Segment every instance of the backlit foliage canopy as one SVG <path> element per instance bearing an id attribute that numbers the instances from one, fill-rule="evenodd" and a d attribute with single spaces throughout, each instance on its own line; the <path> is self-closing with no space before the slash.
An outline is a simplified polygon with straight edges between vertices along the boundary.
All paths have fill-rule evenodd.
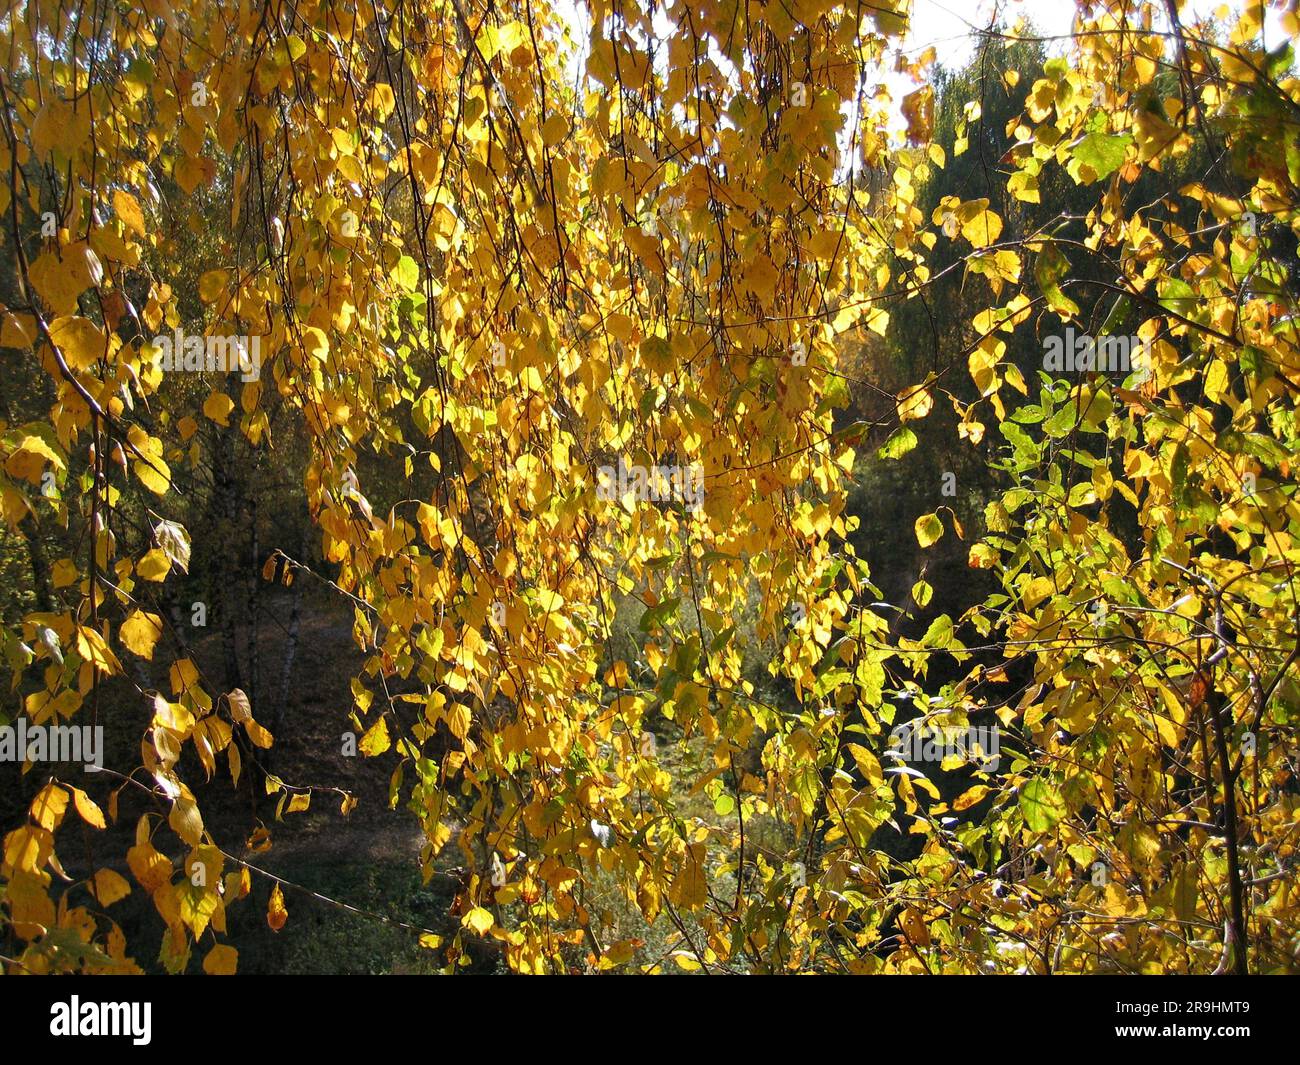
<path id="1" fill-rule="evenodd" d="M 985 165 L 1015 203 L 1035 204 L 1049 176 L 1080 188 L 1088 209 L 1025 232 L 983 200 L 951 196 L 923 214 L 917 191 L 952 160 L 932 140 L 933 92 L 889 95 L 904 67 L 907 2 L 679 0 L 659 7 L 585 0 L 575 16 L 542 0 L 29 2 L 0 21 L 0 214 L 8 297 L 0 344 L 23 354 L 45 399 L 39 420 L 0 425 L 0 504 L 5 522 L 65 526 L 78 548 L 55 565 L 56 602 L 3 630 L 13 694 L 31 723 L 95 723 L 102 686 L 141 658 L 165 665 L 168 684 L 136 693 L 152 715 L 133 764 L 111 764 L 113 801 L 103 810 L 77 781 L 51 778 L 4 844 L 0 904 L 18 970 L 132 971 L 157 949 L 124 937 L 110 907 L 127 892 L 147 892 L 166 924 L 163 964 L 233 970 L 227 925 L 255 916 L 239 840 L 213 838 L 194 794 L 204 775 L 240 775 L 273 741 L 259 706 L 205 678 L 157 602 L 204 532 L 178 521 L 179 471 L 199 462 L 204 421 L 274 450 L 273 406 L 294 411 L 311 443 L 303 491 L 366 665 L 351 684 L 361 752 L 392 765 L 392 799 L 421 823 L 426 869 L 447 846 L 463 852 L 458 933 L 430 946 L 454 968 L 472 938 L 490 943 L 521 973 L 668 965 L 713 971 L 970 972 L 1279 970 L 1297 957 L 1297 510 L 1292 476 L 1300 363 L 1296 318 L 1300 92 L 1289 49 L 1266 51 L 1260 2 L 1212 27 L 1181 19 L 1182 0 L 1085 1 L 1006 132 L 1014 147 Z M 846 491 L 857 461 L 893 461 L 915 444 L 914 425 L 955 403 L 962 447 L 981 447 L 1003 484 L 975 529 L 946 507 L 899 516 L 925 549 L 955 536 L 997 588 L 985 601 L 915 637 L 901 634 L 849 542 Z M 888 328 L 891 307 L 926 297 L 938 248 L 951 250 L 983 308 L 873 425 L 837 417 L 860 381 L 844 353 Z M 998 767 L 970 769 L 956 793 L 886 754 L 896 713 L 951 725 L 998 724 L 1004 736 Z M 1150 360 L 1131 374 L 1027 372 L 1006 356 L 1011 339 L 1066 329 L 1140 337 Z M 163 371 L 157 338 L 185 335 L 256 338 L 262 373 L 195 395 Z M 703 505 L 601 490 L 600 467 L 700 467 Z M 78 880 L 60 863 L 126 807 L 138 815 L 133 845 Z M 672 953 L 649 960 L 606 932 L 615 904 L 671 929 Z M 757 613 L 756 638 L 780 642 L 770 671 L 793 694 L 780 706 L 744 676 L 743 621 Z M 685 780 L 643 738 L 652 712 L 708 756 Z M 1138 192 L 1202 149 L 1219 169 L 1149 198 Z M 374 505 L 362 471 L 381 461 L 404 469 L 406 497 Z M 882 825 L 921 839 L 912 857 L 872 846 Z M 264 787 L 295 805 L 313 795 L 270 773 Z M 614 644 L 615 615 L 632 611 L 634 652 Z M 686 792 L 713 799 L 708 817 L 681 809 Z M 1295 0 L 1271 14 L 1296 36 Z M 286 920 L 278 886 L 268 920 Z"/>

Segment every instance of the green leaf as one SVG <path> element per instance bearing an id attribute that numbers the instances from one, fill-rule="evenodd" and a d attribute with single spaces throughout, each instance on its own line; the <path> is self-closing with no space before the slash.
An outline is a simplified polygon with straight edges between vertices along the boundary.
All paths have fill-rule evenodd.
<path id="1" fill-rule="evenodd" d="M 946 614 L 934 619 L 921 641 L 923 647 L 939 649 L 947 648 L 952 642 L 954 629 L 952 619 Z"/>
<path id="2" fill-rule="evenodd" d="M 419 283 L 419 273 L 418 266 L 414 259 L 407 255 L 402 255 L 392 273 L 393 280 L 406 291 L 414 291 Z"/>
<path id="3" fill-rule="evenodd" d="M 657 627 L 666 627 L 676 615 L 680 606 L 680 598 L 675 597 L 666 600 L 654 607 L 647 609 L 642 616 L 639 623 L 639 627 L 642 632 L 648 632 Z"/>
<path id="4" fill-rule="evenodd" d="M 1063 798 L 1057 789 L 1043 779 L 1032 779 L 1021 789 L 1019 802 L 1026 823 L 1031 830 L 1037 832 L 1048 832 L 1066 816 L 1067 809 Z"/>
<path id="5" fill-rule="evenodd" d="M 1064 316 L 1074 316 L 1080 313 L 1080 307 L 1066 296 L 1060 288 L 1060 281 L 1070 273 L 1070 263 L 1054 243 L 1049 242 L 1044 244 L 1036 257 L 1034 270 L 1037 283 L 1051 309 Z"/>
<path id="6" fill-rule="evenodd" d="M 1260 349 L 1252 345 L 1244 345 L 1238 353 L 1238 362 L 1242 372 L 1264 376 L 1271 376 L 1271 364 L 1266 354 Z"/>
<path id="7" fill-rule="evenodd" d="M 1188 283 L 1178 278 L 1166 278 L 1159 286 L 1159 303 L 1167 310 L 1184 316 L 1188 316 L 1197 309 L 1198 299 L 1196 294 Z"/>
<path id="8" fill-rule="evenodd" d="M 902 426 L 893 433 L 877 451 L 877 458 L 883 460 L 900 458 L 915 448 L 918 441 L 916 434 L 908 427 Z"/>
<path id="9" fill-rule="evenodd" d="M 1074 158 L 1092 169 L 1095 174 L 1095 180 L 1102 180 L 1119 168 L 1124 162 L 1128 145 L 1132 143 L 1132 137 L 1128 134 L 1118 135 L 1099 133 L 1091 133 L 1081 139 L 1074 147 Z"/>
<path id="10" fill-rule="evenodd" d="M 936 513 L 931 513 L 922 516 L 915 521 L 915 533 L 921 548 L 927 548 L 943 536 L 944 530 L 941 520 Z"/>

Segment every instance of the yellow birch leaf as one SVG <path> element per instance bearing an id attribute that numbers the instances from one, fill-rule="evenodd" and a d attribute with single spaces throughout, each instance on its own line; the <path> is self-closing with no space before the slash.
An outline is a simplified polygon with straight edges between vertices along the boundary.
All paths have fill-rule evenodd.
<path id="1" fill-rule="evenodd" d="M 268 905 L 267 922 L 272 931 L 279 932 L 287 921 L 287 911 L 285 907 L 283 895 L 280 884 L 276 883 L 273 888 Z"/>
<path id="2" fill-rule="evenodd" d="M 75 807 L 82 820 L 94 827 L 100 829 L 106 828 L 106 822 L 102 810 L 83 790 L 71 787 Z"/>
<path id="3" fill-rule="evenodd" d="M 238 952 L 236 948 L 225 944 L 218 944 L 213 946 L 203 960 L 203 970 L 210 975 L 234 975 L 237 967 Z"/>
<path id="4" fill-rule="evenodd" d="M 124 621 L 119 631 L 119 637 L 128 650 L 148 660 L 153 658 L 154 649 L 162 634 L 162 620 L 159 616 L 136 609 Z"/>

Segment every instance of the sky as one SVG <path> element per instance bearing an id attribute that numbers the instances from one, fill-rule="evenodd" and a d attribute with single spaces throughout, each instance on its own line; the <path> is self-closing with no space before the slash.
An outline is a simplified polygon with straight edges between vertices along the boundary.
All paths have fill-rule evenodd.
<path id="1" fill-rule="evenodd" d="M 905 44 L 906 52 L 913 57 L 933 45 L 941 64 L 951 69 L 962 67 L 974 56 L 977 40 L 974 31 L 988 26 L 995 9 L 1000 13 L 1002 23 L 1012 26 L 1021 14 L 1031 19 L 1036 29 L 1044 36 L 1063 36 L 1069 34 L 1076 6 L 1074 0 L 914 0 L 913 14 Z M 896 102 L 914 86 L 905 75 L 889 74 L 883 78 Z M 897 120 L 901 128 L 903 121 L 900 112 Z"/>
<path id="2" fill-rule="evenodd" d="M 974 31 L 987 26 L 996 8 L 1004 25 L 1013 25 L 1021 15 L 1029 19 L 1039 34 L 1045 37 L 1064 37 L 1070 35 L 1076 7 L 1075 0 L 914 0 L 913 15 L 905 45 L 908 55 L 916 55 L 932 44 L 936 49 L 939 63 L 950 68 L 960 68 L 973 57 L 977 40 Z M 1211 17 L 1217 9 L 1242 10 L 1246 1 L 1259 4 L 1260 0 L 1193 0 L 1183 10 L 1184 23 Z M 1276 9 L 1271 9 L 1265 23 L 1265 44 L 1271 48 L 1284 39 Z M 905 76 L 893 75 L 884 79 L 896 101 L 911 88 L 912 83 Z M 1050 44 L 1047 50 L 1064 49 L 1066 41 Z"/>
<path id="3" fill-rule="evenodd" d="M 913 14 L 904 46 L 909 55 L 916 56 L 932 45 L 936 48 L 938 62 L 949 68 L 960 68 L 974 56 L 977 40 L 976 31 L 988 26 L 995 12 L 1005 26 L 1013 25 L 1021 15 L 1030 20 L 1037 31 L 1044 37 L 1066 37 L 1070 34 L 1076 7 L 1076 0 L 913 0 Z M 579 0 L 554 0 L 556 11 L 569 22 L 575 41 L 579 42 L 579 54 L 573 57 L 571 76 L 578 82 L 584 65 L 588 18 Z M 1259 3 L 1263 0 L 1193 0 L 1184 8 L 1184 20 L 1190 22 L 1197 16 L 1207 17 L 1221 8 L 1239 10 L 1247 3 Z M 882 78 L 896 102 L 916 85 L 905 75 L 886 71 Z M 1265 28 L 1266 44 L 1270 47 L 1283 40 L 1276 9 L 1271 9 Z M 897 115 L 897 127 L 901 130 L 905 125 L 900 111 Z M 1066 43 L 1063 39 L 1055 48 L 1064 50 Z M 665 0 L 658 0 L 661 9 L 667 6 Z"/>
<path id="4" fill-rule="evenodd" d="M 987 26 L 995 7 L 1000 11 L 1004 23 L 1012 25 L 1020 14 L 1030 18 L 1041 33 L 1048 36 L 1069 34 L 1075 7 L 1074 0 L 1001 0 L 997 3 L 986 0 L 915 0 L 907 46 L 909 51 L 920 51 L 931 45 L 935 46 L 943 63 L 952 67 L 959 66 L 972 56 L 975 42 L 973 30 Z"/>
<path id="5" fill-rule="evenodd" d="M 1044 36 L 1064 36 L 1069 35 L 1076 6 L 1075 0 L 914 0 L 912 20 L 906 44 L 909 52 L 919 52 L 931 45 L 935 45 L 943 64 L 957 67 L 973 55 L 975 39 L 973 31 L 988 25 L 992 14 L 997 10 L 1006 24 L 1013 24 L 1020 15 L 1027 16 Z M 585 36 L 585 12 L 579 16 L 576 0 L 556 0 L 556 9 L 567 18 L 578 40 Z M 1257 0 L 1193 0 L 1189 7 L 1197 14 L 1207 16 L 1221 7 L 1240 9 L 1245 2 L 1261 2 Z M 1266 22 L 1272 45 L 1281 40 L 1281 33 L 1275 11 Z"/>
<path id="6" fill-rule="evenodd" d="M 1070 34 L 1076 0 L 914 0 L 914 12 L 908 40 L 908 50 L 921 50 L 933 43 L 946 65 L 956 66 L 971 57 L 974 40 L 971 30 L 988 25 L 993 9 L 1000 9 L 1004 23 L 1012 24 L 1020 14 L 1026 16 L 1045 37 Z M 1195 17 L 1210 17 L 1218 8 L 1226 7 L 1238 10 L 1243 8 L 1245 0 L 1227 3 L 1223 0 L 1195 0 L 1187 6 Z M 1281 42 L 1282 33 L 1274 10 L 1266 21 L 1267 43 L 1271 46 Z M 1194 21 L 1184 9 L 1184 21 Z"/>

